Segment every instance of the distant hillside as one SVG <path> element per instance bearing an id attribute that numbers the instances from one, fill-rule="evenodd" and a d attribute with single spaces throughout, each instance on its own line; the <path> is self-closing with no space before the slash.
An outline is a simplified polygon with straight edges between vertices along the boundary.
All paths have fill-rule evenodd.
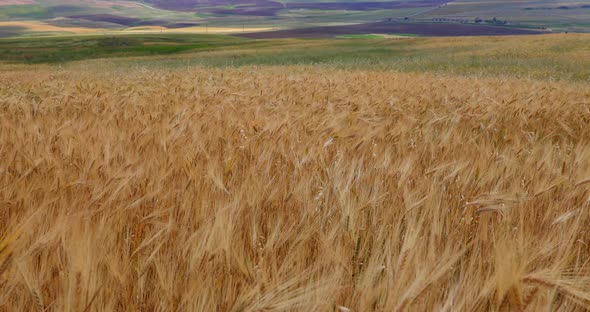
<path id="1" fill-rule="evenodd" d="M 0 37 L 30 34 L 70 33 L 76 29 L 119 30 L 135 27 L 151 26 L 172 29 L 200 26 L 239 29 L 265 28 L 275 30 L 288 30 L 306 28 L 378 23 L 384 21 L 414 24 L 418 23 L 463 25 L 467 24 L 555 32 L 590 32 L 590 3 L 586 1 L 523 0 L 519 1 L 507 0 L 375 0 L 365 1 L 343 0 L 140 0 L 132 1 L 110 0 L 0 0 Z M 42 26 L 29 27 L 25 22 L 39 22 Z M 445 27 L 445 29 L 466 29 L 461 26 Z M 422 27 L 396 27 L 402 29 L 417 29 Z M 511 33 L 502 30 L 492 33 Z"/>
<path id="2" fill-rule="evenodd" d="M 463 21 L 473 21 L 477 20 L 483 23 L 487 21 L 496 21 L 510 25 L 544 28 L 550 28 L 556 31 L 590 32 L 590 0 L 538 0 L 532 1 L 496 0 L 492 1 L 478 0 L 456 0 L 447 5 L 419 15 L 415 18 L 425 21 L 454 22 Z"/>
<path id="3" fill-rule="evenodd" d="M 149 3 L 157 7 L 172 10 L 182 10 L 216 6 L 226 6 L 226 14 L 241 14 L 247 10 L 253 11 L 262 10 L 262 8 L 272 7 L 278 10 L 285 9 L 300 9 L 323 10 L 347 10 L 352 11 L 359 10 L 363 11 L 368 10 L 391 9 L 410 8 L 434 7 L 448 3 L 448 0 L 421 0 L 399 1 L 352 1 L 348 0 L 334 1 L 326 1 L 292 0 L 288 1 L 272 0 L 144 0 L 143 2 Z"/>

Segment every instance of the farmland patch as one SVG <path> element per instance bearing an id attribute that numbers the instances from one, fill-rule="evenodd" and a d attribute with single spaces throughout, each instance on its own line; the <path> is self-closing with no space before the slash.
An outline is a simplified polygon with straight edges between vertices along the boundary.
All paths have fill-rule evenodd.
<path id="1" fill-rule="evenodd" d="M 336 26 L 315 27 L 264 32 L 244 34 L 240 34 L 241 37 L 261 39 L 270 38 L 314 38 L 331 37 L 343 35 L 377 34 L 410 34 L 424 36 L 483 36 L 506 35 L 524 35 L 539 34 L 544 33 L 539 31 L 495 26 L 459 24 L 414 23 L 384 22 Z"/>

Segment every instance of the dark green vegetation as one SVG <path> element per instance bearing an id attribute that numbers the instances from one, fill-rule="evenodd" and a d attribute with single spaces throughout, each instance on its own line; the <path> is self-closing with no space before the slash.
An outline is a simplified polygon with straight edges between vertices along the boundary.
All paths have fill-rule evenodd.
<path id="1" fill-rule="evenodd" d="M 345 35 L 341 35 L 335 37 L 337 38 L 346 39 L 375 39 L 382 38 L 386 37 L 384 35 L 372 34 L 349 34 Z"/>
<path id="2" fill-rule="evenodd" d="M 1 26 L 0 29 L 0 38 L 9 37 L 13 37 L 17 36 L 26 29 L 22 28 L 24 27 L 12 26 Z"/>
<path id="3" fill-rule="evenodd" d="M 357 38 L 325 39 L 285 39 L 255 40 L 219 35 L 142 35 L 63 37 L 27 39 L 0 39 L 0 62 L 19 64 L 48 63 L 67 63 L 73 61 L 89 59 L 100 59 L 101 66 L 163 68 L 175 68 L 199 65 L 217 67 L 257 65 L 263 66 L 288 65 L 310 65 L 352 68 L 372 68 L 412 72 L 427 72 L 527 77 L 584 81 L 590 81 L 590 36 L 581 34 L 501 37 L 427 38 L 414 37 L 402 38 L 373 38 L 369 36 Z"/>
<path id="4" fill-rule="evenodd" d="M 245 39 L 219 35 L 132 35 L 100 36 L 96 36 L 28 38 L 30 39 L 4 39 L 0 41 L 0 60 L 4 61 L 22 63 L 48 63 L 65 62 L 88 59 L 114 57 L 148 56 L 153 55 L 174 54 L 189 51 L 202 51 L 214 49 L 224 49 L 245 43 Z"/>

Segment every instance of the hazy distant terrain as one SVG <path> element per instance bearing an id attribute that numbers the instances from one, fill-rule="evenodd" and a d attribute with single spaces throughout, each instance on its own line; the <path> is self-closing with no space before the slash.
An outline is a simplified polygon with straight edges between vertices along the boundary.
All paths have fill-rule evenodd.
<path id="1" fill-rule="evenodd" d="M 398 34 L 402 31 L 417 35 L 440 35 L 421 30 L 432 26 L 422 24 L 450 24 L 455 26 L 443 26 L 443 34 L 471 34 L 474 27 L 465 29 L 464 25 L 473 24 L 502 28 L 557 32 L 590 32 L 590 5 L 584 1 L 560 1 L 538 0 L 517 1 L 497 0 L 493 1 L 471 0 L 415 0 L 395 1 L 372 0 L 368 1 L 330 0 L 321 1 L 309 0 L 147 0 L 140 1 L 100 0 L 49 0 L 45 1 L 25 0 L 0 0 L 0 37 L 24 35 L 41 35 L 121 31 L 149 32 L 178 31 L 200 33 L 207 33 L 210 27 L 227 29 L 226 33 L 282 31 L 310 27 L 340 26 L 338 34 L 347 33 L 347 29 L 342 26 L 354 24 L 360 25 L 387 22 L 404 23 L 388 29 L 376 29 L 387 34 Z M 350 33 L 369 33 L 376 30 L 369 26 L 356 26 Z M 481 34 L 509 34 L 511 30 L 483 31 Z M 297 37 L 306 35 L 309 31 L 291 31 L 286 33 Z M 514 30 L 513 34 L 523 33 Z"/>
<path id="2" fill-rule="evenodd" d="M 471 20 L 479 17 L 481 19 L 491 19 L 495 17 L 499 20 L 505 20 L 512 23 L 534 27 L 543 27 L 552 28 L 559 31 L 581 31 L 588 32 L 590 29 L 590 1 L 537 0 L 533 1 L 527 0 L 523 1 L 501 0 L 490 1 L 472 0 L 460 0 L 452 2 L 448 5 L 420 15 L 418 19 L 425 20 L 429 20 L 436 19 L 444 21 L 461 20 Z"/>

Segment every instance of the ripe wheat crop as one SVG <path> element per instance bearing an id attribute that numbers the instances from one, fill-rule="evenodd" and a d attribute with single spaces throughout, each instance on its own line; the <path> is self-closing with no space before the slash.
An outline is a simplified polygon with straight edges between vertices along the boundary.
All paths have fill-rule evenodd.
<path id="1" fill-rule="evenodd" d="M 528 310 L 581 311 L 590 307 L 590 89 L 587 84 L 498 78 L 448 76 L 292 66 L 236 69 L 120 70 L 35 68 L 0 72 L 0 311 L 467 311 Z"/>

